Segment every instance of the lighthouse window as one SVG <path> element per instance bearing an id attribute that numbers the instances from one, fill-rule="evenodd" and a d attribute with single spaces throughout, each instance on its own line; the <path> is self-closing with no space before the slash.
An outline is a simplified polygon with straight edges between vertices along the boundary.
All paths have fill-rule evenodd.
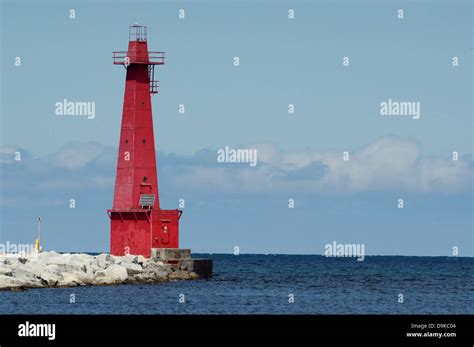
<path id="1" fill-rule="evenodd" d="M 143 138 L 142 143 L 145 144 L 146 142 L 145 138 L 144 140 Z"/>
<path id="2" fill-rule="evenodd" d="M 143 182 L 147 182 L 147 180 L 148 180 L 146 176 L 143 177 Z"/>
<path id="3" fill-rule="evenodd" d="M 126 138 L 125 143 L 126 144 L 128 144 L 128 140 Z"/>

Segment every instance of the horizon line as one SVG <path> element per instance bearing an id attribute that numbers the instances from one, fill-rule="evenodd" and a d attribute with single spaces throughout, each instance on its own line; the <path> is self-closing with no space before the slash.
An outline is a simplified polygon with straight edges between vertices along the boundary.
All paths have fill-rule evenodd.
<path id="1" fill-rule="evenodd" d="M 358 258 L 358 256 L 325 256 L 324 254 L 310 253 L 239 253 L 239 255 L 234 255 L 231 251 L 230 253 L 214 252 L 195 252 L 191 254 L 197 255 L 201 254 L 218 255 L 229 255 L 238 256 L 253 255 L 276 256 L 320 256 L 326 258 Z M 364 257 L 427 257 L 462 258 L 474 258 L 474 255 L 459 255 L 455 256 L 451 255 L 413 255 L 391 254 L 373 254 L 369 255 L 364 255 Z M 110 252 L 89 252 L 67 251 L 60 251 L 50 250 L 44 252 L 70 253 L 73 254 L 110 254 Z"/>

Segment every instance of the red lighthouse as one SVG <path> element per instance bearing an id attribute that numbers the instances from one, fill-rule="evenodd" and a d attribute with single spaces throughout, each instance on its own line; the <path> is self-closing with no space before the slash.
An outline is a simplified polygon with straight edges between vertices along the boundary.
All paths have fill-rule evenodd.
<path id="1" fill-rule="evenodd" d="M 164 210 L 160 208 L 154 140 L 151 99 L 151 95 L 158 93 L 158 81 L 154 80 L 155 66 L 164 64 L 164 52 L 156 52 L 148 51 L 146 26 L 133 25 L 129 29 L 129 37 L 128 52 L 113 52 L 113 63 L 124 66 L 126 70 L 126 80 L 117 167 L 113 206 L 108 212 L 111 222 L 110 247 L 110 254 L 115 255 L 134 254 L 150 257 L 152 248 L 178 248 L 179 219 L 183 211 L 177 210 Z"/>

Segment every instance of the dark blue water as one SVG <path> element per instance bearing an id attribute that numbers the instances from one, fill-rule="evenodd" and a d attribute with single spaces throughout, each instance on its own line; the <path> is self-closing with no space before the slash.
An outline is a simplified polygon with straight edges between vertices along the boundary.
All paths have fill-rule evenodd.
<path id="1" fill-rule="evenodd" d="M 447 314 L 474 313 L 474 279 L 473 272 L 474 258 L 446 257 L 395 257 L 387 256 L 367 257 L 361 263 L 352 258 L 326 258 L 321 256 L 287 255 L 203 255 L 214 259 L 214 276 L 211 280 L 183 281 L 152 285 L 124 285 L 109 287 L 84 287 L 53 289 L 36 289 L 19 292 L 0 291 L 0 314 L 212 314 L 359 314 L 365 313 L 386 314 Z M 185 303 L 179 303 L 180 293 L 185 295 Z M 76 303 L 70 303 L 70 294 L 75 294 Z M 403 294 L 404 303 L 398 303 L 398 294 Z M 294 303 L 289 303 L 289 294 L 294 294 Z"/>

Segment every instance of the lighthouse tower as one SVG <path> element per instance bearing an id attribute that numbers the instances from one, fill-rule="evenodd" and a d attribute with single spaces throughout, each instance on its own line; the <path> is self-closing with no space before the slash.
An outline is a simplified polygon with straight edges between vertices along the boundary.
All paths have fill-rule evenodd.
<path id="1" fill-rule="evenodd" d="M 112 209 L 107 211 L 111 221 L 110 246 L 110 254 L 115 255 L 135 254 L 150 257 L 152 248 L 178 248 L 179 219 L 183 211 L 177 210 L 164 210 L 160 208 L 153 127 L 151 95 L 158 93 L 158 84 L 154 77 L 155 67 L 164 64 L 164 52 L 158 52 L 148 51 L 146 26 L 133 25 L 129 29 L 128 52 L 113 52 L 113 64 L 122 65 L 126 68 L 126 78 L 120 138 L 113 205 Z"/>

